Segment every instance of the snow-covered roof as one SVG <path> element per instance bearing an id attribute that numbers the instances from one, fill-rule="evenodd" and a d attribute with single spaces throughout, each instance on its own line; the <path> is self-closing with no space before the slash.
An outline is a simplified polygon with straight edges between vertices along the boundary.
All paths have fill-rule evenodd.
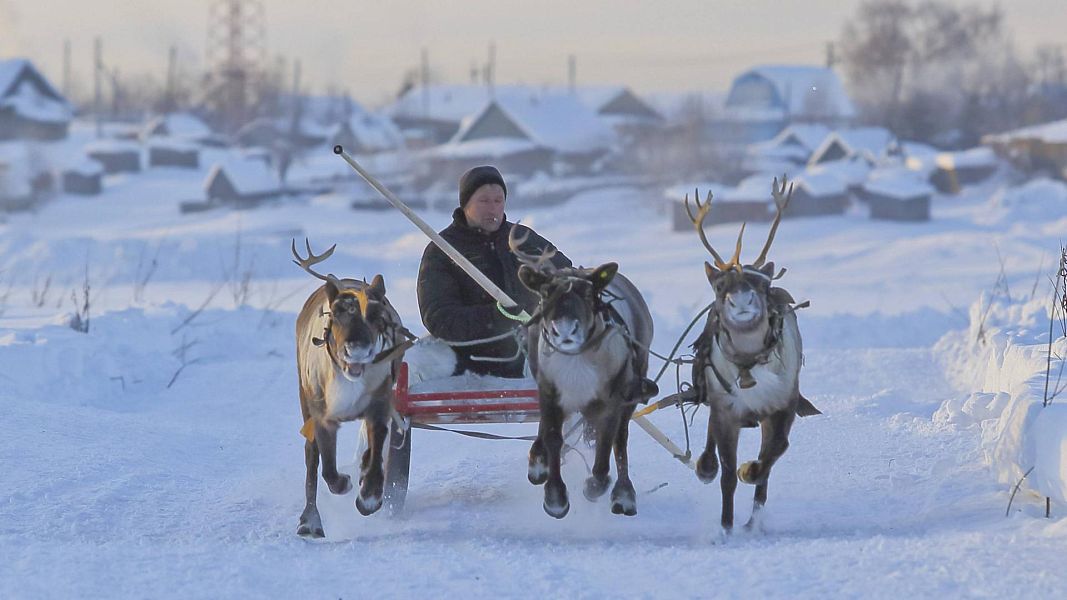
<path id="1" fill-rule="evenodd" d="M 182 139 L 176 139 L 164 137 L 155 137 L 148 142 L 149 149 L 162 149 L 180 152 L 198 152 L 199 148 L 196 144 Z"/>
<path id="2" fill-rule="evenodd" d="M 846 159 L 831 161 L 809 166 L 805 169 L 804 173 L 817 175 L 822 174 L 830 174 L 835 176 L 850 186 L 858 185 L 864 182 L 871 170 L 871 166 L 865 161 L 857 157 L 852 159 Z"/>
<path id="3" fill-rule="evenodd" d="M 808 170 L 792 180 L 797 189 L 804 189 L 809 195 L 818 197 L 829 196 L 836 196 L 846 193 L 849 184 L 839 175 L 832 172 L 825 171 L 812 171 Z"/>
<path id="4" fill-rule="evenodd" d="M 991 148 L 983 147 L 976 147 L 968 150 L 956 152 L 947 152 L 941 153 L 936 156 L 936 163 L 939 168 L 949 170 L 964 168 L 972 168 L 995 167 L 997 164 L 997 157 Z"/>
<path id="5" fill-rule="evenodd" d="M 771 193 L 772 189 L 773 177 L 763 174 L 757 174 L 744 178 L 736 187 L 724 190 L 717 198 L 727 202 L 743 202 L 764 201 L 768 203 L 773 202 Z"/>
<path id="6" fill-rule="evenodd" d="M 684 203 L 687 195 L 693 208 L 695 211 L 694 199 L 698 193 L 700 202 L 704 202 L 709 191 L 712 193 L 713 201 L 718 198 L 731 187 L 720 183 L 704 181 L 705 182 L 694 182 L 676 185 L 669 187 L 664 190 L 664 197 L 668 200 Z"/>
<path id="7" fill-rule="evenodd" d="M 102 154 L 129 153 L 140 153 L 140 145 L 134 141 L 111 139 L 103 139 L 91 142 L 85 145 L 84 149 L 85 153 Z"/>
<path id="8" fill-rule="evenodd" d="M 557 94 L 537 97 L 505 96 L 489 102 L 471 118 L 464 120 L 460 128 L 451 140 L 457 142 L 469 141 L 470 135 L 481 119 L 495 109 L 500 110 L 533 142 L 563 152 L 586 152 L 606 148 L 614 138 L 614 133 L 608 125 L 597 117 L 596 113 L 571 94 Z"/>
<path id="9" fill-rule="evenodd" d="M 537 86 L 517 84 L 495 85 L 492 90 L 482 84 L 437 85 L 417 86 L 409 90 L 399 99 L 384 109 L 384 113 L 392 117 L 421 118 L 457 123 L 483 109 L 492 99 L 504 104 L 528 102 L 534 99 L 547 99 L 557 97 L 569 97 L 598 116 L 612 102 L 629 93 L 655 114 L 656 108 L 637 96 L 624 85 L 604 85 L 576 86 L 573 90 L 567 86 Z M 611 115 L 618 118 L 617 112 Z"/>
<path id="10" fill-rule="evenodd" d="M 208 190 L 215 178 L 222 173 L 240 195 L 256 194 L 274 191 L 280 189 L 280 182 L 275 172 L 271 170 L 267 164 L 260 159 L 231 156 L 212 166 L 205 181 L 204 190 Z"/>
<path id="11" fill-rule="evenodd" d="M 496 137 L 471 140 L 459 141 L 453 140 L 447 143 L 427 149 L 427 153 L 439 158 L 460 159 L 482 157 L 500 158 L 520 153 L 539 149 L 544 147 L 529 139 Z"/>
<path id="12" fill-rule="evenodd" d="M 768 118 L 790 116 L 828 117 L 849 119 L 855 117 L 856 111 L 839 78 L 833 70 L 825 67 L 804 65 L 767 65 L 754 67 L 735 78 L 726 102 L 729 113 L 746 118 Z M 746 87 L 756 80 L 764 80 L 772 86 L 774 93 L 771 97 L 747 93 Z"/>
<path id="13" fill-rule="evenodd" d="M 934 193 L 934 189 L 918 172 L 902 167 L 891 167 L 872 170 L 867 180 L 862 187 L 868 192 L 895 199 L 906 200 L 928 196 Z"/>
<path id="14" fill-rule="evenodd" d="M 829 127 L 821 124 L 796 123 L 788 125 L 770 141 L 777 146 L 791 146 L 803 148 L 807 151 L 808 156 L 817 149 L 832 131 Z"/>
<path id="15" fill-rule="evenodd" d="M 104 173 L 104 168 L 101 163 L 86 156 L 82 156 L 74 159 L 67 163 L 64 168 L 64 172 L 71 172 L 86 176 L 100 175 Z"/>
<path id="16" fill-rule="evenodd" d="M 996 135 L 987 135 L 982 138 L 982 143 L 1006 143 L 1018 140 L 1033 139 L 1055 144 L 1062 144 L 1067 143 L 1067 119 L 1021 128 Z"/>
<path id="17" fill-rule="evenodd" d="M 176 112 L 158 116 L 148 121 L 143 130 L 142 137 L 147 138 L 151 136 L 164 136 L 193 140 L 209 136 L 213 133 L 210 127 L 202 120 L 193 114 L 182 112 Z"/>
<path id="18" fill-rule="evenodd" d="M 811 163 L 813 164 L 819 161 L 824 153 L 836 142 L 843 147 L 848 157 L 860 156 L 872 163 L 876 163 L 885 155 L 887 150 L 895 139 L 893 135 L 889 130 L 879 127 L 862 127 L 857 128 L 838 130 L 831 132 L 813 153 L 811 157 Z"/>
<path id="19" fill-rule="evenodd" d="M 0 60 L 0 108 L 9 108 L 24 118 L 36 121 L 50 123 L 62 123 L 70 121 L 73 117 L 73 110 L 69 104 L 33 66 L 27 59 L 16 59 Z M 28 69 L 34 77 L 22 77 Z"/>
<path id="20" fill-rule="evenodd" d="M 346 124 L 365 150 L 371 151 L 392 150 L 402 147 L 404 143 L 403 135 L 390 118 L 372 113 L 360 110 L 344 121 L 334 126 L 331 131 L 331 135 L 338 133 Z"/>

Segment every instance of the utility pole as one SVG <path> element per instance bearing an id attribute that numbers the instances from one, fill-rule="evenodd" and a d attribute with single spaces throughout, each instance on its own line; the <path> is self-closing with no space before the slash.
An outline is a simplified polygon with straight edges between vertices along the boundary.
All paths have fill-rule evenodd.
<path id="1" fill-rule="evenodd" d="M 173 112 L 176 108 L 176 73 L 177 47 L 172 45 L 169 50 L 167 75 L 166 92 L 162 110 L 166 113 Z"/>
<path id="2" fill-rule="evenodd" d="M 574 54 L 570 54 L 568 58 L 568 82 L 569 90 L 572 95 L 576 92 L 576 57 Z"/>
<path id="3" fill-rule="evenodd" d="M 71 43 L 68 37 L 64 40 L 63 51 L 63 93 L 69 102 L 71 91 Z"/>
<path id="4" fill-rule="evenodd" d="M 102 130 L 100 118 L 101 102 L 101 84 L 100 80 L 102 65 L 102 43 L 100 37 L 94 38 L 94 66 L 93 70 L 94 76 L 94 94 L 93 107 L 96 135 L 98 139 L 102 137 Z"/>
<path id="5" fill-rule="evenodd" d="M 496 51 L 495 41 L 491 41 L 489 45 L 488 58 L 488 63 L 486 69 L 486 80 L 490 99 L 495 97 L 494 88 L 495 83 Z"/>
<path id="6" fill-rule="evenodd" d="M 421 95 L 423 116 L 428 117 L 430 113 L 429 69 L 429 60 L 428 49 L 424 47 L 421 49 L 420 68 L 420 91 Z"/>

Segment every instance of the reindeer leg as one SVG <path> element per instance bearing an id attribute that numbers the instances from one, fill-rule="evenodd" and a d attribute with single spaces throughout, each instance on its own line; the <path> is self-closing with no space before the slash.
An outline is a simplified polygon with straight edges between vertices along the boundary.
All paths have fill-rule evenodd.
<path id="1" fill-rule="evenodd" d="M 348 493 L 352 488 L 351 478 L 347 474 L 339 473 L 336 466 L 336 441 L 338 426 L 334 424 L 322 424 L 315 422 L 315 443 L 318 447 L 322 463 L 322 477 L 333 494 L 342 495 Z"/>
<path id="2" fill-rule="evenodd" d="M 376 410 L 366 416 L 368 450 L 370 454 L 367 462 L 367 467 L 360 484 L 360 489 L 354 504 L 361 515 L 366 516 L 375 513 L 382 505 L 384 485 L 383 452 L 384 444 L 388 429 L 387 424 L 388 415 L 385 410 Z M 382 402 L 377 402 L 377 406 L 383 406 Z"/>
<path id="3" fill-rule="evenodd" d="M 714 419 L 714 413 L 712 410 L 708 420 L 706 445 L 704 450 L 697 460 L 695 472 L 699 480 L 706 484 L 712 483 L 717 475 L 719 468 L 719 463 L 715 452 Z"/>
<path id="4" fill-rule="evenodd" d="M 528 479 L 532 485 L 543 485 L 548 480 L 548 463 L 547 452 L 545 446 L 545 433 L 546 421 L 542 418 L 539 423 L 538 432 L 537 437 L 532 444 L 529 452 L 528 473 Z"/>
<path id="5" fill-rule="evenodd" d="M 713 419 L 716 419 L 715 428 L 717 433 L 716 444 L 722 467 L 720 479 L 722 498 L 721 526 L 727 534 L 732 530 L 734 517 L 734 494 L 737 486 L 736 465 L 736 458 L 739 430 L 738 425 L 727 416 L 714 414 L 715 410 L 713 406 Z"/>
<path id="6" fill-rule="evenodd" d="M 612 492 L 612 505 L 611 509 L 614 514 L 622 514 L 628 516 L 633 516 L 637 514 L 636 503 L 636 494 L 628 473 L 628 456 L 627 449 L 629 425 L 635 406 L 630 405 L 621 409 L 621 413 L 617 428 L 614 446 L 617 474 L 618 478 Z"/>
<path id="7" fill-rule="evenodd" d="M 792 424 L 795 419 L 795 412 L 791 410 L 785 410 L 773 414 L 761 422 L 761 447 L 758 460 L 744 463 L 738 470 L 738 476 L 743 482 L 756 484 L 753 502 L 752 516 L 746 525 L 746 529 L 752 529 L 757 527 L 759 523 L 758 515 L 766 502 L 769 475 L 772 467 L 775 463 L 785 452 L 789 447 L 788 437 Z"/>
<path id="8" fill-rule="evenodd" d="M 563 518 L 568 512 L 570 507 L 566 487 L 561 475 L 561 454 L 563 442 L 562 430 L 563 412 L 554 394 L 546 398 L 542 394 L 541 413 L 541 419 L 544 427 L 543 436 L 545 447 L 547 451 L 548 477 L 545 483 L 543 507 L 546 513 L 555 518 Z"/>
<path id="9" fill-rule="evenodd" d="M 300 517 L 298 528 L 296 532 L 300 536 L 310 538 L 324 538 L 324 532 L 317 506 L 317 487 L 319 460 L 319 450 L 316 442 L 305 441 L 305 455 L 306 473 L 305 490 L 306 502 L 305 507 Z"/>
<path id="10" fill-rule="evenodd" d="M 611 481 L 609 473 L 609 461 L 613 443 L 618 427 L 619 411 L 611 410 L 606 410 L 597 423 L 595 459 L 591 475 L 586 479 L 583 492 L 587 500 L 594 501 L 605 493 Z"/>

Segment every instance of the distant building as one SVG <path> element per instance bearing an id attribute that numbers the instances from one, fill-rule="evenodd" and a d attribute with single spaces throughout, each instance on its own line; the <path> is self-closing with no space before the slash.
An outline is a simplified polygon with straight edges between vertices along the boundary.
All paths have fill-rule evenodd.
<path id="1" fill-rule="evenodd" d="M 141 150 L 138 144 L 130 141 L 110 140 L 101 140 L 89 144 L 84 148 L 87 156 L 103 165 L 106 174 L 111 174 L 127 172 L 134 173 L 141 171 Z"/>
<path id="2" fill-rule="evenodd" d="M 427 151 L 427 155 L 434 164 L 435 178 L 449 178 L 457 176 L 472 165 L 488 162 L 496 164 L 507 174 L 529 176 L 537 172 L 568 174 L 591 172 L 597 160 L 607 154 L 616 138 L 611 126 L 599 118 L 595 112 L 573 95 L 560 94 L 547 96 L 531 96 L 507 95 L 487 103 L 464 123 L 450 141 Z"/>
<path id="3" fill-rule="evenodd" d="M 896 146 L 895 136 L 887 129 L 879 127 L 860 127 L 862 128 L 844 129 L 831 132 L 813 152 L 808 162 L 811 166 L 836 161 L 857 158 L 864 160 L 870 165 L 876 165 L 889 156 Z"/>
<path id="4" fill-rule="evenodd" d="M 491 89 L 482 84 L 444 85 L 416 86 L 383 110 L 409 140 L 417 140 L 416 145 L 429 146 L 445 143 L 453 139 L 465 120 L 472 117 L 493 100 L 505 105 L 531 102 L 537 99 L 553 102 L 552 98 L 570 97 L 612 129 L 619 133 L 656 125 L 663 121 L 662 115 L 651 105 L 625 86 L 577 86 L 572 89 L 565 86 L 535 86 L 512 84 L 495 86 Z"/>
<path id="5" fill-rule="evenodd" d="M 903 167 L 873 170 L 868 179 L 862 186 L 860 197 L 869 205 L 871 219 L 902 221 L 928 221 L 930 217 L 930 203 L 934 189 L 920 174 Z"/>
<path id="6" fill-rule="evenodd" d="M 97 161 L 88 158 L 84 158 L 67 166 L 61 173 L 63 190 L 66 194 L 83 195 L 99 195 L 102 190 L 102 177 L 104 170 L 103 166 Z"/>
<path id="7" fill-rule="evenodd" d="M 173 167 L 195 169 L 199 167 L 199 148 L 191 143 L 163 138 L 158 138 L 148 143 L 148 167 Z"/>
<path id="8" fill-rule="evenodd" d="M 148 121 L 139 133 L 139 138 L 146 142 L 161 138 L 208 146 L 217 147 L 225 145 L 224 140 L 209 127 L 202 119 L 190 113 L 175 112 L 155 117 Z"/>
<path id="9" fill-rule="evenodd" d="M 793 194 L 786 210 L 783 215 L 784 218 L 830 215 L 835 215 L 844 213 L 850 202 L 849 186 L 843 179 L 830 173 L 818 173 L 804 172 L 792 181 L 793 185 Z"/>
<path id="10" fill-rule="evenodd" d="M 265 162 L 256 158 L 240 158 L 234 157 L 213 165 L 205 180 L 204 189 L 209 204 L 226 204 L 238 207 L 252 206 L 263 200 L 276 197 L 284 193 L 280 180 Z"/>
<path id="11" fill-rule="evenodd" d="M 856 111 L 835 71 L 824 67 L 800 65 L 784 66 L 763 66 L 752 68 L 735 78 L 727 95 L 722 114 L 712 122 L 712 135 L 718 140 L 728 143 L 747 144 L 771 139 L 789 125 L 795 123 L 818 123 L 833 128 L 846 126 L 854 120 Z"/>
<path id="12" fill-rule="evenodd" d="M 40 73 L 27 59 L 8 59 L 0 61 L 0 139 L 58 140 L 66 137 L 73 112 L 69 103 Z"/>
<path id="13" fill-rule="evenodd" d="M 982 138 L 982 143 L 993 148 L 996 153 L 1019 168 L 1027 172 L 1046 171 L 1067 181 L 1067 119 L 1030 126 L 994 135 L 987 135 Z"/>

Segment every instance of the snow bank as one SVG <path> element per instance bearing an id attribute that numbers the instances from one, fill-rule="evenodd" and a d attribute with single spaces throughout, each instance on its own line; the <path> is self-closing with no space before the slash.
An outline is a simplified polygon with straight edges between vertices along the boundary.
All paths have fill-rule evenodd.
<path id="1" fill-rule="evenodd" d="M 1067 184 L 1045 178 L 1037 178 L 1018 187 L 1000 189 L 990 197 L 987 213 L 977 215 L 976 222 L 986 225 L 1032 224 L 1040 225 L 1067 218 Z"/>
<path id="2" fill-rule="evenodd" d="M 1048 340 L 1049 300 L 1042 297 L 1016 303 L 984 295 L 970 308 L 970 328 L 945 335 L 934 347 L 949 374 L 959 385 L 975 392 L 946 401 L 933 416 L 935 421 L 965 427 L 981 427 L 983 455 L 1000 482 L 1013 486 L 1032 468 L 1022 485 L 1028 490 L 1061 503 L 1067 503 L 1067 394 L 1062 394 L 1048 406 L 1043 406 Z M 1054 356 L 1067 356 L 1067 337 L 1054 340 L 1050 393 L 1056 383 L 1056 374 L 1063 363 Z"/>

